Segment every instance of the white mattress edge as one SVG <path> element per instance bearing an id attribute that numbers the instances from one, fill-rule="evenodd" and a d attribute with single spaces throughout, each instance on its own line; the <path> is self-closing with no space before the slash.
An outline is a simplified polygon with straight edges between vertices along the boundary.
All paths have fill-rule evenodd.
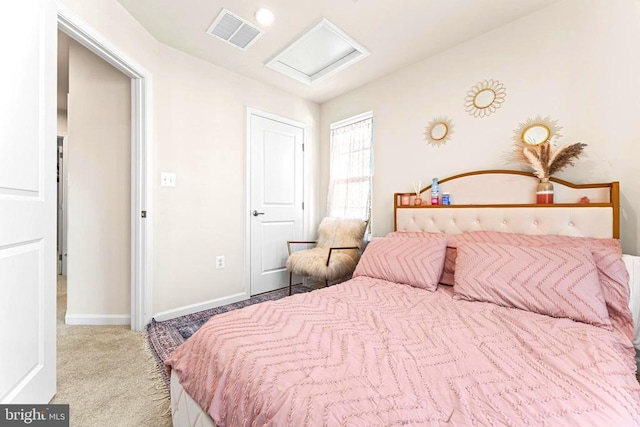
<path id="1" fill-rule="evenodd" d="M 212 419 L 184 389 L 180 383 L 176 373 L 172 370 L 170 380 L 171 408 L 173 427 L 216 427 L 215 423 Z"/>

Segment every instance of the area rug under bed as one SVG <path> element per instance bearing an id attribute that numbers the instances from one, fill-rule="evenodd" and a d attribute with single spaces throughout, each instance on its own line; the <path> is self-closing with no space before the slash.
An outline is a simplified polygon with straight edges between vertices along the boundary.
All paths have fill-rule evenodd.
<path id="1" fill-rule="evenodd" d="M 164 367 L 164 362 L 176 348 L 192 335 L 208 320 L 214 315 L 230 311 L 266 301 L 271 301 L 286 297 L 289 289 L 285 288 L 255 296 L 250 299 L 227 305 L 210 309 L 164 321 L 158 322 L 153 319 L 147 326 L 147 340 L 152 353 L 156 361 L 158 369 L 168 390 L 169 390 L 169 378 Z M 308 287 L 300 285 L 293 287 L 292 293 L 296 294 L 308 292 L 314 289 Z"/>

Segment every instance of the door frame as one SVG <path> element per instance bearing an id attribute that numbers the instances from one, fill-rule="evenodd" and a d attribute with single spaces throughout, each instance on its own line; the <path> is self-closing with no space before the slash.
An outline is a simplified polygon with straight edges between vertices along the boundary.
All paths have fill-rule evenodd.
<path id="1" fill-rule="evenodd" d="M 148 215 L 152 204 L 152 143 L 152 74 L 122 52 L 63 5 L 57 3 L 57 17 L 58 29 L 91 51 L 131 79 L 131 226 L 131 276 L 130 280 L 131 300 L 131 310 L 130 317 L 132 330 L 142 330 L 151 318 L 152 250 L 152 216 Z M 142 212 L 146 212 L 146 218 L 142 218 Z"/>
<path id="2" fill-rule="evenodd" d="M 302 217 L 302 224 L 303 234 L 306 235 L 306 215 L 308 204 L 307 197 L 306 184 L 308 180 L 306 164 L 307 164 L 307 154 L 306 146 L 309 133 L 307 124 L 302 122 L 274 114 L 252 107 L 247 107 L 246 116 L 246 148 L 245 171 L 245 201 L 244 205 L 245 231 L 244 260 L 245 261 L 244 288 L 247 298 L 251 298 L 251 217 L 250 215 L 251 203 L 251 118 L 253 115 L 280 122 L 289 125 L 301 128 L 303 132 L 303 193 L 302 197 L 305 208 Z"/>

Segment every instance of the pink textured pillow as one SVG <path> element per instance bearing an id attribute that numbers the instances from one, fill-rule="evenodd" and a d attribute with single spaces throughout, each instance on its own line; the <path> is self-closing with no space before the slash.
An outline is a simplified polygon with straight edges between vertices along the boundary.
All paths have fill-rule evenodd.
<path id="1" fill-rule="evenodd" d="M 582 247 L 544 247 L 516 246 L 492 243 L 459 243 L 457 251 L 454 292 L 454 298 L 464 300 L 489 302 L 502 306 L 516 308 L 554 317 L 565 318 L 598 326 L 611 327 L 610 321 L 595 262 L 590 250 Z"/>
<path id="2" fill-rule="evenodd" d="M 546 247 L 551 246 L 556 247 L 560 246 L 583 247 L 590 250 L 595 261 L 610 320 L 613 328 L 626 336 L 630 341 L 633 337 L 634 325 L 629 306 L 630 291 L 628 286 L 629 276 L 622 259 L 622 251 L 619 239 L 578 237 L 555 235 L 529 235 L 491 231 L 474 231 L 448 236 L 448 247 L 457 247 L 459 243 L 468 242 L 500 243 L 518 246 Z"/>
<path id="3" fill-rule="evenodd" d="M 584 247 L 590 250 L 595 261 L 603 294 L 606 302 L 609 318 L 613 328 L 632 341 L 634 330 L 634 325 L 629 306 L 630 291 L 628 286 L 629 276 L 622 259 L 622 251 L 619 239 L 580 237 L 557 235 L 531 235 L 483 230 L 467 232 L 447 236 L 447 253 L 443 273 L 439 283 L 453 285 L 455 281 L 454 276 L 455 259 L 457 254 L 456 249 L 459 244 L 466 242 L 479 242 L 509 244 L 517 246 L 548 247 L 568 246 L 573 247 Z M 390 233 L 387 237 L 416 237 L 424 235 L 432 235 L 436 233 L 420 232 L 404 232 L 399 231 Z"/>
<path id="4" fill-rule="evenodd" d="M 428 237 L 432 238 L 435 237 L 443 237 L 447 239 L 447 245 L 443 270 L 440 280 L 440 284 L 452 286 L 454 285 L 454 275 L 456 252 L 456 247 L 450 244 L 452 240 L 455 241 L 455 235 L 449 235 L 442 233 L 419 232 L 405 231 L 396 231 L 387 234 L 387 238 L 405 238 Z"/>
<path id="5" fill-rule="evenodd" d="M 353 277 L 364 276 L 405 284 L 432 291 L 436 290 L 443 266 L 446 246 L 446 239 L 442 237 L 419 238 L 405 239 L 381 238 L 372 240 L 367 246 L 355 270 Z"/>

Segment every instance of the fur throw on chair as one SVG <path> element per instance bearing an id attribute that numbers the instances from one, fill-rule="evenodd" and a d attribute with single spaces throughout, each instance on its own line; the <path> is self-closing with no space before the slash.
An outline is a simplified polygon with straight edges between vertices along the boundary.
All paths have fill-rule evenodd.
<path id="1" fill-rule="evenodd" d="M 295 275 L 304 276 L 330 281 L 347 277 L 353 273 L 359 259 L 367 222 L 357 219 L 324 218 L 318 228 L 319 239 L 315 248 L 292 253 L 287 260 L 287 269 Z M 332 251 L 329 266 L 326 265 L 330 249 L 339 247 L 355 247 L 359 249 L 337 250 Z"/>

